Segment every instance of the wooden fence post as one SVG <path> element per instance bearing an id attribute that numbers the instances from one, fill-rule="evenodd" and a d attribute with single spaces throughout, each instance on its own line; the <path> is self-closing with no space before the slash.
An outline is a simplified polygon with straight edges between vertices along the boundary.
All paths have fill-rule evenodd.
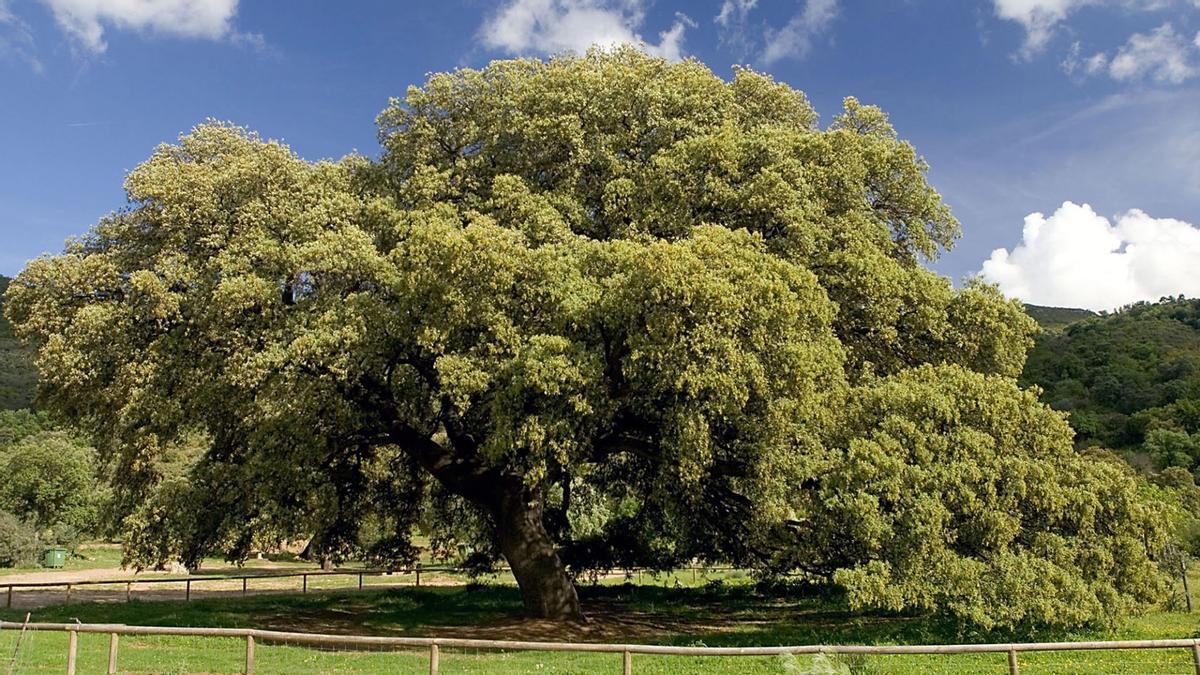
<path id="1" fill-rule="evenodd" d="M 253 635 L 246 635 L 246 642 L 245 665 L 245 675 L 252 675 L 254 668 L 254 661 L 255 641 Z"/>
<path id="2" fill-rule="evenodd" d="M 78 632 L 72 629 L 69 633 L 68 655 L 67 664 L 67 675 L 75 675 L 76 670 L 78 643 Z"/>
<path id="3" fill-rule="evenodd" d="M 363 575 L 360 571 L 358 574 L 358 590 L 362 591 L 363 585 Z"/>
<path id="4" fill-rule="evenodd" d="M 190 597 L 191 579 L 185 581 L 185 601 L 190 601 Z"/>
<path id="5" fill-rule="evenodd" d="M 631 675 L 632 671 L 632 655 L 630 651 L 626 650 L 623 653 L 623 675 Z"/>
<path id="6" fill-rule="evenodd" d="M 1194 664 L 1196 675 L 1200 675 L 1200 639 L 1197 639 L 1192 646 Z"/>
<path id="7" fill-rule="evenodd" d="M 440 650 L 437 643 L 431 643 L 430 648 L 430 675 L 438 675 L 440 666 Z"/>
<path id="8" fill-rule="evenodd" d="M 69 604 L 71 595 L 72 585 L 68 583 L 66 586 L 66 600 Z"/>
<path id="9" fill-rule="evenodd" d="M 415 583 L 418 588 L 420 585 L 421 563 L 417 563 L 415 569 L 416 576 Z"/>
<path id="10" fill-rule="evenodd" d="M 132 583 L 127 581 L 126 586 L 126 601 L 127 603 L 131 601 L 131 589 Z"/>
<path id="11" fill-rule="evenodd" d="M 1193 613 L 1193 602 L 1189 584 L 1187 564 L 1185 555 L 1181 554 L 1180 557 L 1180 566 L 1187 609 L 1189 613 Z"/>
<path id="12" fill-rule="evenodd" d="M 13 587 L 8 585 L 7 589 L 7 593 L 6 608 L 11 608 L 13 601 Z"/>
<path id="13" fill-rule="evenodd" d="M 307 582 L 308 574 L 302 574 L 302 592 L 307 594 L 307 586 L 308 586 Z"/>
<path id="14" fill-rule="evenodd" d="M 1015 649 L 1010 649 L 1008 652 L 1008 662 L 1010 675 L 1019 675 L 1019 669 L 1017 657 L 1017 653 Z"/>
<path id="15" fill-rule="evenodd" d="M 247 577 L 242 577 L 242 594 L 244 597 L 247 593 Z"/>
<path id="16" fill-rule="evenodd" d="M 115 675 L 117 671 L 116 669 L 119 637 L 117 633 L 111 633 L 110 636 L 107 675 Z"/>

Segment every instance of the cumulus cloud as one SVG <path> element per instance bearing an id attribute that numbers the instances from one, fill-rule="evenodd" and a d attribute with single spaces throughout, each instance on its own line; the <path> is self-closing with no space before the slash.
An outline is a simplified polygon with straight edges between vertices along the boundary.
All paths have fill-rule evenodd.
<path id="1" fill-rule="evenodd" d="M 1078 8 L 1090 4 L 1096 4 L 1097 0 L 993 0 L 995 11 L 1000 18 L 1020 23 L 1024 27 L 1026 34 L 1025 42 L 1018 54 L 1027 60 L 1042 51 L 1053 35 L 1056 27 Z"/>
<path id="2" fill-rule="evenodd" d="M 1192 53 L 1200 44 L 1189 44 L 1184 36 L 1176 32 L 1170 23 L 1166 23 L 1148 34 L 1134 33 L 1118 51 L 1109 64 L 1110 75 L 1116 80 L 1134 80 L 1149 77 L 1159 82 L 1170 83 L 1179 83 L 1196 75 L 1200 70 L 1194 62 Z"/>
<path id="3" fill-rule="evenodd" d="M 1111 58 L 1105 53 L 1099 52 L 1085 58 L 1081 54 L 1080 42 L 1075 42 L 1062 63 L 1063 70 L 1071 75 L 1089 76 L 1105 73 L 1117 81 L 1133 81 L 1151 79 L 1159 83 L 1178 84 L 1200 74 L 1200 66 L 1196 63 L 1200 54 L 1200 35 L 1190 42 L 1187 37 L 1175 31 L 1173 25 L 1169 22 L 1148 33 L 1134 33 L 1116 52 Z"/>
<path id="4" fill-rule="evenodd" d="M 994 11 L 999 18 L 1019 23 L 1025 30 L 1025 40 L 1017 54 L 1020 59 L 1029 60 L 1041 53 L 1062 24 L 1073 14 L 1083 8 L 1091 6 L 1112 6 L 1128 11 L 1160 11 L 1177 5 L 1173 0 L 993 0 Z M 1192 0 L 1196 6 L 1200 8 L 1200 0 Z"/>
<path id="5" fill-rule="evenodd" d="M 768 31 L 766 37 L 766 45 L 761 56 L 762 61 L 769 65 L 785 58 L 803 58 L 811 49 L 814 39 L 825 31 L 838 15 L 838 0 L 805 0 L 803 9 L 789 20 L 783 28 L 775 31 Z"/>
<path id="6" fill-rule="evenodd" d="M 104 37 L 106 28 L 143 31 L 183 37 L 212 39 L 233 38 L 238 41 L 250 42 L 261 41 L 261 37 L 235 34 L 232 23 L 237 10 L 238 0 L 41 0 L 49 7 L 58 23 L 86 51 L 96 54 L 104 52 L 107 47 Z"/>
<path id="7" fill-rule="evenodd" d="M 657 44 L 646 40 L 638 33 L 646 17 L 643 0 L 610 1 L 606 0 L 510 0 L 479 29 L 482 40 L 488 47 L 514 54 L 536 53 L 551 54 L 567 51 L 582 53 L 590 46 L 611 47 L 623 44 L 639 45 L 649 53 L 672 60 L 680 60 L 683 56 L 684 33 L 693 23 L 686 15 L 678 14 L 671 27 L 659 33 Z"/>
<path id="8" fill-rule="evenodd" d="M 1050 216 L 1035 212 L 1025 218 L 1022 241 L 1011 250 L 997 249 L 983 265 L 981 273 L 986 280 L 997 284 L 1007 294 L 1035 304 L 1086 308 L 1096 310 L 1112 309 L 1133 302 L 1177 295 L 1200 296 L 1200 229 L 1186 222 L 1168 218 L 1154 218 L 1136 208 L 1116 217 L 1114 222 L 1098 214 L 1087 204 L 1080 205 L 1067 201 Z"/>

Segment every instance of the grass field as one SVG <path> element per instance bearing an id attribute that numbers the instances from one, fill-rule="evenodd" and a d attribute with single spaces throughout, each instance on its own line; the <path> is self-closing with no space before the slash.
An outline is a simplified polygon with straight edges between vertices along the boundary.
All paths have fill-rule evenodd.
<path id="1" fill-rule="evenodd" d="M 35 610 L 33 621 L 239 627 L 327 633 L 589 641 L 721 646 L 801 644 L 902 644 L 998 641 L 1012 637 L 963 634 L 953 623 L 927 618 L 847 612 L 833 600 L 763 596 L 741 575 L 726 575 L 722 583 L 690 586 L 688 574 L 678 576 L 679 584 L 646 578 L 644 585 L 611 583 L 580 588 L 591 624 L 571 629 L 521 619 L 517 590 L 508 584 L 407 588 L 196 600 L 192 602 L 81 603 Z M 1005 655 L 830 657 L 696 657 L 634 656 L 634 673 L 1006 673 Z M 242 640 L 167 637 L 123 637 L 119 662 L 121 673 L 239 673 L 245 648 Z M 256 649 L 256 672 L 428 673 L 428 657 L 424 651 L 334 651 L 261 643 Z M 575 673 L 620 672 L 620 655 L 463 651 L 442 650 L 442 673 Z M 1193 673 L 1191 655 L 1184 650 L 1125 652 L 1086 652 L 1021 655 L 1021 673 Z M 68 636 L 49 632 L 27 634 L 19 647 L 16 631 L 0 631 L 0 672 L 16 653 L 14 673 L 63 672 Z M 1177 612 L 1160 612 L 1133 618 L 1117 630 L 1034 636 L 1040 639 L 1132 639 L 1200 636 L 1200 616 Z M 107 635 L 80 635 L 80 673 L 103 672 L 107 656 Z M 24 612 L 0 612 L 5 621 L 22 620 Z"/>

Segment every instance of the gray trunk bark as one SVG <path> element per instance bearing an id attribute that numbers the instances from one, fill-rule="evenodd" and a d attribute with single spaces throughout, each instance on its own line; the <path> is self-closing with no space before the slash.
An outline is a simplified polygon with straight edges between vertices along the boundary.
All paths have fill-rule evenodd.
<path id="1" fill-rule="evenodd" d="M 500 500 L 495 517 L 501 551 L 510 566 L 521 592 L 526 611 L 531 617 L 565 621 L 584 621 L 575 587 L 558 555 L 555 545 L 544 526 L 541 502 L 531 500 L 523 489 L 508 491 Z"/>

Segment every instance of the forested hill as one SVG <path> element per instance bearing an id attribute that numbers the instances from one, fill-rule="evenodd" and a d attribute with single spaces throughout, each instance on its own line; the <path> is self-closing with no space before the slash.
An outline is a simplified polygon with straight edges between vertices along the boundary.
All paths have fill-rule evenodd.
<path id="1" fill-rule="evenodd" d="M 0 275 L 0 410 L 28 408 L 31 404 L 36 380 L 36 372 L 28 350 L 22 348 L 13 336 L 11 326 L 3 316 L 2 305 L 4 293 L 11 279 Z"/>
<path id="2" fill-rule="evenodd" d="M 1057 331 L 1075 322 L 1098 316 L 1095 312 L 1084 309 L 1042 306 L 1026 304 L 1025 309 L 1027 314 L 1031 317 L 1044 329 L 1048 331 Z"/>
<path id="3" fill-rule="evenodd" d="M 1044 398 L 1052 407 L 1069 412 L 1080 445 L 1101 445 L 1112 448 L 1147 452 L 1161 465 L 1183 465 L 1195 470 L 1200 459 L 1200 300 L 1179 298 L 1152 303 L 1138 303 L 1116 312 L 1071 323 L 1060 330 L 1042 334 L 1030 354 L 1023 376 L 1023 384 L 1037 384 L 1045 390 Z"/>

